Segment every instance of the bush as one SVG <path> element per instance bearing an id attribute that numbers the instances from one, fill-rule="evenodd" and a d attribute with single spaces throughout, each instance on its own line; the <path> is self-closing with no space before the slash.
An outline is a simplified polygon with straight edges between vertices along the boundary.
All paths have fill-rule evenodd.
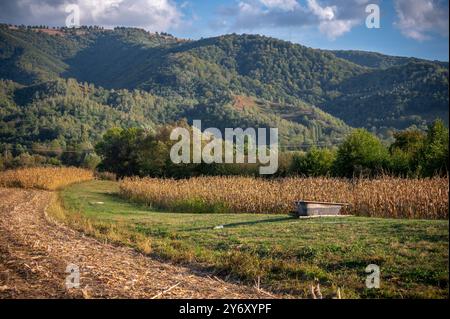
<path id="1" fill-rule="evenodd" d="M 305 154 L 295 154 L 293 158 L 291 171 L 296 174 L 310 177 L 325 176 L 331 175 L 333 164 L 336 158 L 336 154 L 333 150 L 313 148 Z"/>

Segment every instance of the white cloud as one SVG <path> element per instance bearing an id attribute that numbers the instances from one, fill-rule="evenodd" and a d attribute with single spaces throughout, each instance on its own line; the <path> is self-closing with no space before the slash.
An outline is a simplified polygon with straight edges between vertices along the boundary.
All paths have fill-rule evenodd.
<path id="1" fill-rule="evenodd" d="M 267 8 L 274 9 L 288 10 L 292 10 L 299 7 L 298 1 L 294 0 L 261 0 L 259 1 L 267 7 Z"/>
<path id="2" fill-rule="evenodd" d="M 328 21 L 322 21 L 319 25 L 319 30 L 329 38 L 334 40 L 335 39 L 343 35 L 351 30 L 354 26 L 358 24 L 358 20 L 332 20 Z"/>
<path id="3" fill-rule="evenodd" d="M 337 14 L 338 8 L 336 5 L 332 6 L 320 6 L 316 0 L 307 0 L 308 8 L 319 20 L 319 28 L 320 32 L 324 34 L 329 38 L 333 40 L 341 36 L 350 31 L 354 26 L 358 24 L 360 19 L 341 19 L 337 18 Z M 357 0 L 357 2 L 364 4 L 365 1 Z"/>
<path id="4" fill-rule="evenodd" d="M 336 6 L 330 6 L 322 7 L 318 4 L 316 0 L 307 0 L 308 7 L 314 15 L 315 15 L 321 20 L 326 20 L 330 21 L 334 19 L 335 16 Z"/>
<path id="5" fill-rule="evenodd" d="M 432 0 L 395 0 L 395 9 L 399 19 L 394 23 L 406 37 L 420 41 L 429 40 L 434 32 L 448 37 L 449 20 L 448 9 L 448 1 Z"/>
<path id="6" fill-rule="evenodd" d="M 369 0 L 273 0 L 241 0 L 235 7 L 227 7 L 227 9 L 222 11 L 222 18 L 228 21 L 229 31 L 238 31 L 257 30 L 271 28 L 290 28 L 315 27 L 320 32 L 333 40 L 349 32 L 357 25 L 365 21 L 366 16 L 365 7 Z M 378 3 L 378 0 L 370 0 L 371 3 Z"/>
<path id="7" fill-rule="evenodd" d="M 238 6 L 239 8 L 239 12 L 244 15 L 252 15 L 259 14 L 260 12 L 259 8 L 252 5 L 251 4 L 244 1 L 243 2 L 239 2 Z"/>
<path id="8" fill-rule="evenodd" d="M 183 24 L 182 14 L 179 7 L 171 0 L 42 0 L 38 1 L 32 0 L 2 0 L 0 7 L 1 12 L 2 6 L 9 11 L 4 14 L 15 14 L 20 23 L 37 24 L 63 25 L 66 18 L 65 7 L 70 4 L 75 4 L 79 6 L 80 10 L 80 23 L 83 25 L 99 25 L 107 27 L 117 26 L 118 25 L 140 27 L 150 30 L 164 31 L 176 28 Z"/>
<path id="9" fill-rule="evenodd" d="M 175 4 L 168 0 L 77 0 L 80 7 L 82 24 L 98 24 L 107 26 L 122 25 L 128 25 L 145 28 L 151 30 L 165 30 L 178 26 L 181 21 L 181 14 Z M 83 22 L 83 17 L 86 19 L 87 23 Z"/>

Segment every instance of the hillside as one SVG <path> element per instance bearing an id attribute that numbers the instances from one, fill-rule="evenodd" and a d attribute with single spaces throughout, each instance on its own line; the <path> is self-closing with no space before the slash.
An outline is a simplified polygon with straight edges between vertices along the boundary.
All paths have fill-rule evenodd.
<path id="1" fill-rule="evenodd" d="M 16 154 L 23 152 L 57 155 L 64 151 L 77 152 L 91 151 L 106 130 L 113 127 L 140 127 L 152 131 L 159 125 L 170 123 L 184 118 L 190 122 L 195 119 L 202 119 L 204 127 L 218 127 L 222 129 L 226 127 L 278 127 L 282 145 L 319 143 L 325 145 L 336 144 L 349 129 L 344 123 L 318 109 L 305 104 L 289 105 L 274 104 L 265 100 L 222 94 L 213 98 L 199 100 L 176 96 L 170 98 L 158 96 L 141 90 L 109 90 L 86 83 L 80 83 L 73 79 L 59 79 L 28 86 L 24 86 L 11 81 L 0 81 L 0 141 L 2 148 L 12 150 Z M 77 164 L 77 159 L 69 159 L 70 163 Z"/>
<path id="2" fill-rule="evenodd" d="M 367 127 L 380 134 L 414 125 L 421 128 L 437 117 L 441 117 L 448 121 L 448 64 L 407 58 L 391 57 L 371 52 L 318 50 L 263 36 L 234 34 L 192 41 L 179 39 L 167 34 L 149 33 L 143 30 L 128 28 L 109 30 L 94 28 L 49 30 L 26 28 L 12 28 L 2 24 L 0 28 L 0 78 L 9 81 L 2 81 L 1 143 L 15 144 L 48 143 L 51 137 L 81 143 L 86 139 L 94 141 L 109 127 L 117 125 L 151 127 L 184 118 L 191 119 L 200 117 L 206 124 L 220 127 L 279 126 L 283 144 L 291 145 L 318 143 L 324 145 L 337 144 L 351 126 Z M 63 87 L 70 83 L 59 78 L 74 78 L 73 87 L 88 87 L 87 91 L 54 91 L 54 82 Z M 52 127 L 53 133 L 48 135 L 39 133 L 42 127 Z M 63 125 L 61 116 L 69 116 L 70 120 Z"/>
<path id="3" fill-rule="evenodd" d="M 136 58 L 132 53 L 137 52 L 142 48 L 151 48 L 160 47 L 179 41 L 173 37 L 156 34 L 150 34 L 142 30 L 118 28 L 113 31 L 93 28 L 80 30 L 62 29 L 55 33 L 50 29 L 23 28 L 15 29 L 2 25 L 0 29 L 0 78 L 12 80 L 24 84 L 30 84 L 66 75 L 79 74 L 88 71 L 88 67 L 96 67 L 92 72 L 98 73 L 103 64 L 101 62 L 107 63 L 110 68 L 126 67 L 126 59 L 132 60 Z M 116 59 L 120 59 L 120 64 L 114 64 Z M 80 65 L 85 65 L 86 69 L 80 69 Z"/>
<path id="4" fill-rule="evenodd" d="M 437 64 L 429 62 L 415 61 L 385 69 L 378 69 L 344 81 L 336 87 L 337 94 L 331 99 L 322 105 L 322 109 L 345 121 L 349 125 L 357 127 L 377 128 L 384 127 L 394 127 L 398 129 L 405 129 L 411 126 L 425 127 L 430 122 L 437 118 L 443 118 L 448 124 L 448 68 L 443 68 Z"/>
<path id="5" fill-rule="evenodd" d="M 355 50 L 335 50 L 329 52 L 333 53 L 337 57 L 343 59 L 361 66 L 372 68 L 385 69 L 396 66 L 406 65 L 406 64 L 414 62 L 431 62 L 438 65 L 449 68 L 448 62 L 434 61 L 429 61 L 412 57 L 391 56 L 374 52 L 363 51 Z"/>

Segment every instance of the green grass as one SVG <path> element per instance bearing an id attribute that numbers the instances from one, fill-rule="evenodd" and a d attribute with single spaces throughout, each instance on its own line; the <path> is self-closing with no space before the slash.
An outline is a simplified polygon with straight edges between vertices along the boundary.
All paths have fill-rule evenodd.
<path id="1" fill-rule="evenodd" d="M 118 183 L 107 181 L 92 181 L 70 186 L 61 192 L 61 199 L 69 217 L 81 214 L 88 222 L 90 226 L 97 229 L 93 234 L 140 248 L 142 240 L 146 240 L 144 252 L 164 259 L 210 269 L 224 276 L 230 275 L 250 283 L 259 276 L 263 287 L 276 291 L 290 293 L 299 297 L 309 297 L 309 287 L 315 279 L 319 280 L 325 296 L 332 297 L 339 286 L 344 298 L 448 298 L 448 250 L 449 242 L 448 221 L 412 220 L 398 220 L 354 217 L 299 220 L 286 216 L 239 214 L 199 214 L 152 211 L 146 207 L 126 201 L 117 196 Z M 381 289 L 365 289 L 365 267 L 370 264 L 378 264 L 381 269 Z M 222 224 L 224 229 L 213 229 Z"/>

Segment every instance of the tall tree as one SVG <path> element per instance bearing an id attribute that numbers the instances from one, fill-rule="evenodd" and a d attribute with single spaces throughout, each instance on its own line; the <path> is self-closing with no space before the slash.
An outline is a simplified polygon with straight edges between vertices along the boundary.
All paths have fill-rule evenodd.
<path id="1" fill-rule="evenodd" d="M 346 177 L 361 176 L 372 176 L 382 172 L 382 171 L 387 168 L 389 154 L 387 149 L 378 138 L 364 129 L 356 129 L 350 134 L 338 149 L 336 160 L 334 163 L 334 170 L 335 174 Z"/>

